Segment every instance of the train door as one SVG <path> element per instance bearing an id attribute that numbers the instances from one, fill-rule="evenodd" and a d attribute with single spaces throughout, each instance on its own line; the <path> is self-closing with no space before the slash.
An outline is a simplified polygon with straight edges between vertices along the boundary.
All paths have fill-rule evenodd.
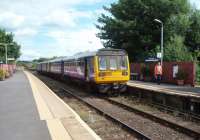
<path id="1" fill-rule="evenodd" d="M 89 68 L 88 63 L 88 58 L 85 58 L 85 80 L 88 81 L 89 81 L 89 77 L 88 66 Z"/>
<path id="2" fill-rule="evenodd" d="M 86 81 L 90 81 L 94 79 L 94 65 L 93 61 L 94 63 L 94 58 L 93 57 L 89 57 L 85 59 L 85 79 Z"/>
<path id="3" fill-rule="evenodd" d="M 64 75 L 64 61 L 61 61 L 61 74 Z"/>

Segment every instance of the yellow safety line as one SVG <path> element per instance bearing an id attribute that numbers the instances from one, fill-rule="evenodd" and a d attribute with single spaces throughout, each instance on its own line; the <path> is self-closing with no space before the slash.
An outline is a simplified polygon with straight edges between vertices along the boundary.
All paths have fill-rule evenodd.
<path id="1" fill-rule="evenodd" d="M 66 105 L 66 109 L 67 108 L 73 113 L 76 118 L 85 129 L 97 140 L 101 140 L 101 138 L 87 125 L 80 117 L 72 108 L 57 96 L 48 86 L 41 81 L 41 85 L 42 83 L 49 91 L 50 92 L 56 97 L 54 98 L 56 98 L 62 102 L 65 107 Z M 37 78 L 36 76 L 35 78 Z"/>
<path id="2" fill-rule="evenodd" d="M 50 133 L 53 140 L 72 140 L 71 136 L 67 133 L 66 134 L 66 130 L 59 119 L 54 119 L 52 120 L 47 120 L 47 125 L 49 130 L 49 134 Z"/>
<path id="3" fill-rule="evenodd" d="M 48 108 L 46 104 L 39 93 L 38 89 L 37 89 L 35 84 L 32 78 L 31 79 L 31 75 L 28 74 L 30 73 L 25 72 L 25 73 L 28 78 L 33 92 L 32 91 L 36 104 L 40 117 L 41 120 L 53 119 L 53 116 Z"/>
<path id="4" fill-rule="evenodd" d="M 35 77 L 31 74 L 28 72 L 24 71 L 24 72 L 28 78 L 29 81 L 32 89 L 32 91 L 36 104 L 40 117 L 41 120 L 45 120 L 46 121 L 49 132 L 49 133 L 51 136 L 52 140 L 72 140 L 72 139 L 66 130 L 61 122 L 62 121 L 57 118 L 54 118 L 52 113 L 50 111 L 47 105 L 41 96 L 39 91 L 38 90 L 34 80 Z"/>
<path id="5" fill-rule="evenodd" d="M 86 130 L 97 140 L 101 140 L 101 138 L 87 125 L 80 117 L 72 108 L 57 96 L 49 87 L 36 77 L 34 76 L 35 75 L 29 74 L 33 76 L 33 78 L 38 79 L 40 81 L 40 85 L 41 84 L 48 89 L 49 92 L 52 93 L 53 97 L 54 95 L 56 99 L 57 98 L 61 103 L 62 101 L 63 105 L 71 111 L 75 117 Z"/>

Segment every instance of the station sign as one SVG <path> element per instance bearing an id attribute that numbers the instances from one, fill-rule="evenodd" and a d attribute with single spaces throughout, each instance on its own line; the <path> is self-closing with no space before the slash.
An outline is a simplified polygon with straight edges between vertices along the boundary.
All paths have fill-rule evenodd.
<path id="1" fill-rule="evenodd" d="M 156 58 L 151 57 L 146 59 L 145 58 L 145 62 L 155 62 L 160 61 Z"/>
<path id="2" fill-rule="evenodd" d="M 161 58 L 162 57 L 162 53 L 160 52 L 157 53 L 157 58 Z"/>
<path id="3" fill-rule="evenodd" d="M 15 60 L 15 58 L 9 58 L 6 60 L 11 61 Z"/>

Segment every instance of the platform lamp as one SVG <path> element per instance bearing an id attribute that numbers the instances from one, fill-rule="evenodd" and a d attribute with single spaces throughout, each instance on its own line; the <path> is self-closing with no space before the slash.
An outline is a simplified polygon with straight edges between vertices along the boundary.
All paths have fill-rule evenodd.
<path id="1" fill-rule="evenodd" d="M 164 54 L 163 49 L 163 28 L 164 30 L 163 22 L 162 21 L 158 19 L 154 19 L 154 21 L 160 23 L 161 25 L 161 67 L 163 64 L 163 58 Z"/>
<path id="2" fill-rule="evenodd" d="M 14 45 L 14 43 L 0 43 L 1 46 L 2 44 L 5 48 L 5 53 L 6 61 L 5 61 L 7 65 L 7 46 L 10 45 Z"/>

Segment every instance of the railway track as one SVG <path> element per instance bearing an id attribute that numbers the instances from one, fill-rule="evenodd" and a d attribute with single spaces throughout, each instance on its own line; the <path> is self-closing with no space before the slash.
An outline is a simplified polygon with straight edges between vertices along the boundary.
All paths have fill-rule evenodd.
<path id="1" fill-rule="evenodd" d="M 130 132 L 135 134 L 139 139 L 146 140 L 151 140 L 151 138 L 147 136 L 143 133 L 128 125 L 117 118 L 105 112 L 101 109 L 100 109 L 92 104 L 93 103 L 88 102 L 79 96 L 74 94 L 73 93 L 73 92 L 64 88 L 62 88 L 64 91 L 77 99 L 81 101 L 87 105 L 95 109 L 99 113 L 103 115 L 114 122 L 120 125 L 125 129 Z"/>
<path id="2" fill-rule="evenodd" d="M 125 109 L 138 114 L 146 117 L 154 121 L 158 122 L 162 124 L 178 131 L 182 133 L 184 133 L 192 137 L 194 137 L 194 139 L 200 139 L 200 132 L 195 131 L 191 129 L 185 127 L 170 121 L 164 119 L 156 116 L 154 115 L 140 110 L 129 106 L 119 102 L 112 99 L 107 98 L 103 98 L 106 100 L 111 103 L 123 108 L 125 108 Z"/>
<path id="3" fill-rule="evenodd" d="M 133 112 L 141 116 L 161 124 L 167 127 L 169 127 L 187 135 L 191 137 L 192 137 L 192 139 L 198 140 L 200 137 L 200 133 L 187 128 L 174 123 L 163 119 L 148 113 L 138 110 L 123 104 L 108 98 L 103 98 L 99 99 L 99 98 L 96 100 L 103 100 L 108 102 L 112 104 L 113 105 L 117 106 L 131 112 Z M 81 95 L 79 95 L 76 93 L 74 93 L 68 89 L 64 88 L 62 88 L 66 93 L 83 102 L 87 105 L 93 108 L 101 114 L 102 114 L 112 121 L 117 123 L 120 125 L 125 129 L 130 132 L 135 134 L 140 139 L 158 139 L 147 135 L 146 136 L 144 132 L 138 130 L 131 125 L 125 121 L 122 120 L 116 116 L 106 112 L 101 108 L 99 108 L 96 104 L 97 103 L 98 104 L 96 101 L 92 101 L 92 102 L 90 101 L 95 99 L 95 97 L 92 99 L 87 100 L 89 99 L 88 98 Z M 96 102 L 96 103 L 95 104 L 93 103 Z"/>
<path id="4" fill-rule="evenodd" d="M 152 103 L 148 103 L 150 107 L 151 106 L 152 106 L 156 108 L 161 109 L 164 111 L 166 111 L 170 113 L 176 112 L 177 114 L 183 118 L 187 117 L 188 120 L 191 120 L 200 122 L 200 115 L 190 113 L 190 112 L 179 111 L 175 108 L 165 105 L 154 102 Z"/>
<path id="5" fill-rule="evenodd" d="M 134 135 L 140 139 L 148 140 L 151 139 L 193 139 L 197 140 L 200 139 L 200 133 L 184 127 L 179 125 L 160 118 L 151 114 L 135 109 L 131 107 L 118 102 L 111 99 L 105 98 L 96 97 L 89 95 L 82 95 L 77 91 L 71 90 L 64 88 L 61 86 L 60 88 L 67 94 L 74 97 L 88 106 L 94 109 L 99 113 L 104 115 L 107 118 L 116 123 L 129 132 L 134 134 Z M 149 132 L 148 134 L 143 130 L 146 129 L 150 129 L 146 126 L 150 125 L 144 121 L 139 122 L 145 127 L 142 131 L 133 125 L 133 122 L 131 122 L 133 118 L 131 117 L 135 114 L 136 114 L 143 118 L 143 117 L 149 120 L 152 120 L 157 125 L 159 122 L 162 132 L 163 130 L 162 126 L 165 126 L 166 134 L 161 134 L 159 129 L 157 132 L 151 135 Z M 170 132 L 172 131 L 167 129 L 170 128 L 177 131 L 172 133 Z M 180 136 L 179 134 L 173 134 L 177 132 L 181 132 Z M 151 129 L 154 129 L 155 124 L 153 124 Z M 110 108 L 106 110 L 105 106 Z M 137 121 L 138 120 L 134 120 L 132 121 Z"/>
<path id="6" fill-rule="evenodd" d="M 149 104 L 148 105 L 156 108 L 161 109 L 170 113 L 176 112 L 177 114 L 183 118 L 187 118 L 189 120 L 198 121 L 199 123 L 200 119 L 200 115 L 198 114 L 193 113 L 188 111 L 181 110 L 174 107 L 167 105 L 162 104 L 164 103 L 160 103 L 156 101 L 151 100 L 153 99 L 148 100 L 148 97 L 147 99 L 139 97 L 142 95 L 138 95 L 140 96 L 134 96 L 137 97 L 139 100 L 144 101 L 145 101 L 145 104 Z M 133 87 L 129 87 L 129 90 L 133 89 Z M 151 92 L 153 91 L 148 91 Z M 144 91 L 146 91 L 145 89 Z"/>

